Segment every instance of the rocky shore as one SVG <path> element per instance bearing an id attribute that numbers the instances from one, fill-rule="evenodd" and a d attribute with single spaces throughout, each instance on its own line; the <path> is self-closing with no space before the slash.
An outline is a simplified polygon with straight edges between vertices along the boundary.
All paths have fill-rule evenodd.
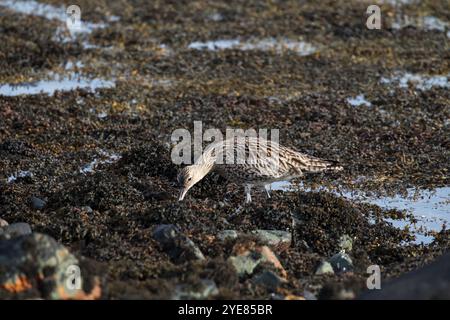
<path id="1" fill-rule="evenodd" d="M 448 257 L 450 233 L 447 225 L 438 221 L 436 230 L 423 231 L 431 240 L 421 245 L 413 229 L 419 218 L 406 211 L 342 197 L 340 191 L 356 191 L 371 195 L 403 195 L 413 188 L 424 190 L 449 187 L 450 151 L 449 29 L 450 9 L 445 1 L 422 1 L 418 4 L 393 5 L 389 0 L 380 4 L 385 19 L 381 30 L 369 30 L 365 26 L 367 3 L 360 1 L 319 2 L 315 1 L 225 1 L 78 1 L 90 29 L 73 37 L 62 29 L 58 14 L 65 1 L 47 0 L 33 3 L 54 11 L 52 15 L 29 13 L 22 7 L 0 0 L 0 70 L 0 299 L 272 299 L 449 298 L 436 282 L 429 282 L 428 273 L 436 273 L 448 289 Z M 185 202 L 178 202 L 177 170 L 181 167 L 170 160 L 172 131 L 182 128 L 192 130 L 194 121 L 202 121 L 204 128 L 279 128 L 281 143 L 318 157 L 340 160 L 345 170 L 336 174 L 307 176 L 300 182 L 309 189 L 273 190 L 270 200 L 257 192 L 251 205 L 243 206 L 244 196 L 240 186 L 229 184 L 214 172 L 191 190 Z M 414 17 L 434 17 L 444 24 L 416 24 L 405 26 L 396 21 L 397 13 Z M 382 291 L 367 289 L 368 267 L 379 266 Z M 414 281 L 431 283 L 430 287 L 419 285 L 421 295 L 401 294 Z M 402 221 L 407 227 L 398 228 L 397 222 Z M 335 193 L 317 189 L 324 186 Z"/>

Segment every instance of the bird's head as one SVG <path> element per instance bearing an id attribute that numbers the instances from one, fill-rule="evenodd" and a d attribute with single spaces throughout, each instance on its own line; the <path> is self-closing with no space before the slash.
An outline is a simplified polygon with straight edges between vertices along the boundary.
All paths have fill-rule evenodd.
<path id="1" fill-rule="evenodd" d="M 179 201 L 182 201 L 184 198 L 189 189 L 193 187 L 196 183 L 202 179 L 205 175 L 200 165 L 191 165 L 185 167 L 180 170 L 177 178 L 179 184 L 181 188 L 180 190 Z"/>

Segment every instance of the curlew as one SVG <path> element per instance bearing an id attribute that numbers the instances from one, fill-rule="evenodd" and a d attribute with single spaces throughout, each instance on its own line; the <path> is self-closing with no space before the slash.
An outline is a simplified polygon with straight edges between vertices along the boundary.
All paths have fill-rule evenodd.
<path id="1" fill-rule="evenodd" d="M 269 140 L 255 137 L 234 137 L 234 138 L 210 144 L 194 164 L 181 169 L 178 175 L 178 182 L 181 187 L 179 201 L 183 200 L 187 192 L 210 172 L 214 170 L 231 182 L 243 184 L 246 196 L 246 203 L 251 202 L 251 187 L 262 187 L 266 192 L 268 198 L 271 198 L 266 186 L 273 182 L 289 180 L 300 177 L 305 173 L 310 173 L 326 171 L 339 171 L 343 169 L 334 160 L 326 160 L 304 154 Z"/>

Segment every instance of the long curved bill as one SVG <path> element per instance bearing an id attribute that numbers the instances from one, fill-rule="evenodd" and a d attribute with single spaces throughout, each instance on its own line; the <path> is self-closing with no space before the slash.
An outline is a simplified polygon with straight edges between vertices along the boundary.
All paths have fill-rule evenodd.
<path id="1" fill-rule="evenodd" d="M 180 191 L 179 197 L 178 201 L 182 201 L 184 198 L 188 190 L 184 188 L 183 187 Z"/>

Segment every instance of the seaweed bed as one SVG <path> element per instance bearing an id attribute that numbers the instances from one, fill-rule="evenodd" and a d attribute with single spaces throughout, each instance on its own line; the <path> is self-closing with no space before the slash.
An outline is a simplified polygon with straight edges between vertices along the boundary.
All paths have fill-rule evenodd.
<path id="1" fill-rule="evenodd" d="M 92 91 L 84 89 L 34 95 L 0 96 L 0 218 L 13 222 L 28 222 L 33 230 L 52 236 L 84 261 L 87 269 L 102 279 L 102 298 L 170 298 L 180 285 L 196 285 L 203 279 L 213 279 L 219 290 L 214 298 L 264 298 L 305 296 L 305 290 L 320 298 L 354 297 L 365 288 L 367 265 L 379 264 L 385 280 L 396 277 L 432 261 L 449 249 L 449 233 L 444 228 L 429 245 L 414 244 L 411 233 L 393 227 L 385 218 L 404 219 L 406 213 L 352 201 L 329 193 L 292 191 L 275 191 L 272 198 L 254 202 L 236 215 L 236 209 L 243 203 L 243 193 L 239 186 L 228 185 L 213 173 L 192 189 L 185 202 L 177 203 L 176 166 L 170 160 L 171 132 L 179 128 L 193 129 L 193 121 L 203 121 L 204 128 L 279 128 L 281 143 L 321 157 L 337 159 L 344 164 L 345 170 L 335 174 L 306 177 L 305 181 L 311 185 L 341 186 L 376 193 L 400 193 L 411 187 L 426 189 L 450 185 L 450 92 L 447 85 L 419 89 L 412 83 L 404 87 L 379 81 L 403 73 L 432 75 L 450 75 L 449 33 L 412 26 L 394 29 L 391 25 L 398 9 L 410 16 L 436 16 L 442 21 L 450 21 L 450 9 L 445 1 L 428 1 L 396 7 L 388 1 L 381 5 L 384 19 L 382 30 L 370 30 L 365 27 L 367 2 L 361 1 L 166 1 L 80 1 L 84 20 L 95 22 L 109 21 L 104 28 L 98 28 L 70 41 L 55 39 L 58 21 L 21 13 L 0 6 L 0 83 L 24 83 L 43 79 L 51 73 L 64 75 L 69 61 L 73 71 L 94 79 L 114 79 L 115 86 Z M 276 253 L 287 274 L 287 281 L 275 289 L 256 285 L 251 277 L 238 277 L 227 259 L 237 246 L 252 246 L 259 241 L 250 236 L 222 242 L 216 235 L 225 228 L 246 232 L 261 229 L 287 230 L 293 234 L 292 246 Z M 296 38 L 316 45 L 318 51 L 304 56 L 288 50 L 197 50 L 188 47 L 191 42 L 221 39 L 266 39 L 271 38 Z M 154 227 L 161 224 L 174 224 L 198 246 L 205 256 L 206 260 L 175 263 L 152 237 Z M 354 271 L 330 275 L 315 275 L 318 265 L 340 250 L 339 241 L 345 234 L 352 239 Z M 362 94 L 370 101 L 370 106 L 348 104 L 347 99 Z M 32 196 L 44 199 L 47 205 L 38 211 L 29 203 Z M 33 174 L 8 181 L 8 176 L 26 170 Z M 40 2 L 58 6 L 68 2 L 48 0 Z M 90 169 L 86 165 L 99 158 Z"/>

